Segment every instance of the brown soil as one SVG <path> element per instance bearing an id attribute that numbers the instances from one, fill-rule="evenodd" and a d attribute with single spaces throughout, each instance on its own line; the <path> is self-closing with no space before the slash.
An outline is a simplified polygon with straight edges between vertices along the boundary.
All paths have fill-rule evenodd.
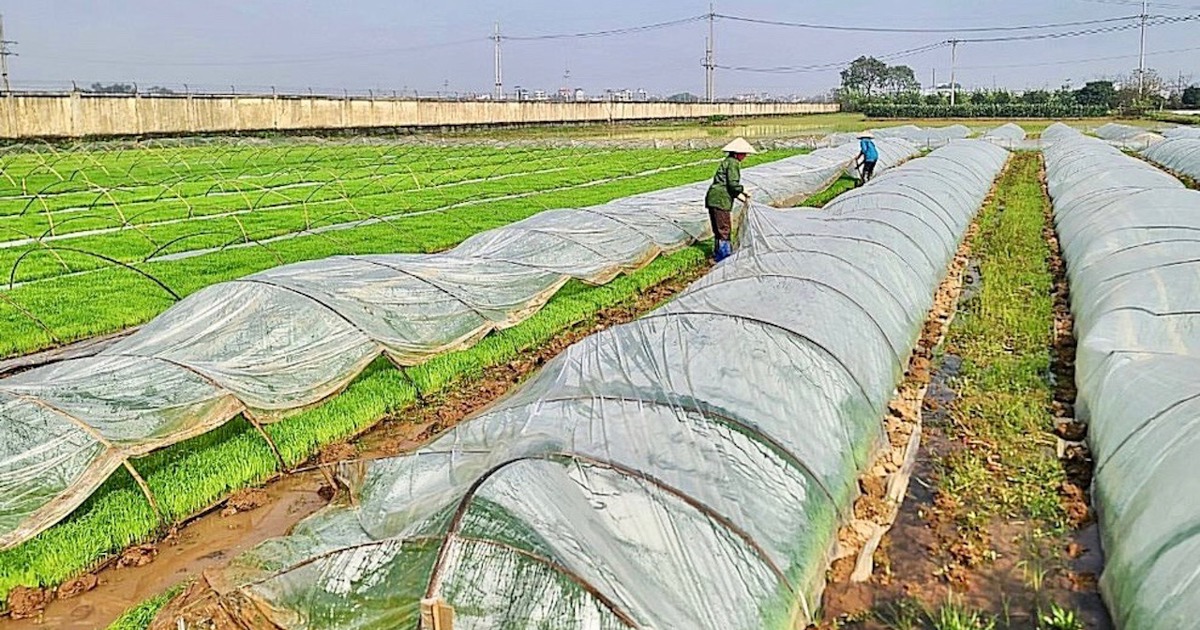
<path id="1" fill-rule="evenodd" d="M 227 500 L 224 509 L 220 512 L 223 517 L 231 516 L 243 512 L 247 512 L 261 507 L 267 503 L 270 499 L 268 494 L 263 488 L 248 488 L 234 492 Z"/>
<path id="2" fill-rule="evenodd" d="M 26 587 L 18 587 L 10 593 L 8 604 L 11 616 L 15 619 L 25 619 L 39 617 L 42 613 L 46 605 L 51 598 L 51 594 L 45 590 L 39 588 L 33 589 Z"/>
<path id="3" fill-rule="evenodd" d="M 158 554 L 158 549 L 156 544 L 150 543 L 130 547 L 124 550 L 117 561 L 117 568 L 138 567 L 144 566 L 151 563 Z"/>
<path id="4" fill-rule="evenodd" d="M 704 266 L 650 288 L 629 303 L 607 309 L 555 336 L 541 347 L 530 350 L 508 364 L 485 370 L 482 376 L 457 383 L 444 394 L 380 422 L 353 441 L 327 446 L 308 464 L 261 487 L 235 492 L 220 511 L 212 511 L 189 521 L 159 543 L 135 546 L 125 551 L 117 561 L 81 579 L 96 586 L 78 591 L 73 598 L 53 601 L 53 593 L 19 588 L 10 597 L 11 618 L 0 620 L 1 630 L 29 630 L 45 628 L 104 628 L 123 611 L 176 585 L 227 563 L 229 559 L 269 538 L 285 535 L 293 525 L 322 507 L 336 494 L 330 469 L 333 464 L 358 458 L 380 458 L 411 451 L 495 401 L 568 346 L 593 333 L 632 320 L 672 297 L 709 269 Z M 36 623 L 28 618 L 39 617 Z"/>
<path id="5" fill-rule="evenodd" d="M 68 599 L 94 589 L 98 584 L 98 578 L 93 574 L 85 574 L 61 585 L 57 590 L 57 597 L 60 599 Z"/>

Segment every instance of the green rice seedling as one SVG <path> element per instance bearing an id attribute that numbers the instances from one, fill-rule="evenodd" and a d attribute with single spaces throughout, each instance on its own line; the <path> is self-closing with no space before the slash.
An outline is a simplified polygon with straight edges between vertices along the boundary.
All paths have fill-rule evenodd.
<path id="1" fill-rule="evenodd" d="M 146 630 L 150 625 L 156 615 L 165 607 L 168 602 L 183 590 L 183 585 L 172 588 L 148 600 L 130 608 L 109 626 L 107 630 Z"/>
<path id="2" fill-rule="evenodd" d="M 631 195 L 702 180 L 711 176 L 711 164 L 701 163 L 574 188 L 561 186 L 561 180 L 551 180 L 536 191 L 517 189 L 525 197 L 488 200 L 435 213 L 400 215 L 383 222 L 365 224 L 324 234 L 308 234 L 259 246 L 231 243 L 226 239 L 216 245 L 232 244 L 236 246 L 188 258 L 135 263 L 138 271 L 112 265 L 89 272 L 52 277 L 0 291 L 0 358 L 23 354 L 145 323 L 180 298 L 214 283 L 234 279 L 283 264 L 346 254 L 423 253 L 442 251 L 479 232 L 521 220 L 546 209 L 590 206 Z M 750 165 L 793 154 L 773 152 L 747 161 Z M 44 253 L 45 260 L 57 260 L 52 253 Z M 170 290 L 149 279 L 155 278 Z"/>
<path id="3" fill-rule="evenodd" d="M 0 601 L 16 586 L 53 586 L 98 565 L 103 559 L 129 545 L 153 539 L 164 530 L 223 499 L 234 490 L 257 485 L 280 472 L 278 461 L 271 449 L 250 423 L 240 417 L 212 432 L 162 450 L 135 461 L 134 466 L 146 480 L 165 518 L 160 522 L 130 476 L 122 469 L 67 519 L 18 547 L 0 552 Z M 545 343 L 559 333 L 592 317 L 595 313 L 636 299 L 644 290 L 702 266 L 708 257 L 706 247 L 694 246 L 660 258 L 645 267 L 599 287 L 570 282 L 538 312 L 517 326 L 490 334 L 470 349 L 439 356 L 424 364 L 401 371 L 382 358 L 373 363 L 344 392 L 324 403 L 265 427 L 289 468 L 313 456 L 324 446 L 351 437 L 387 417 L 400 417 L 423 396 L 432 397 L 465 378 L 481 374 L 486 368 L 507 363 L 526 351 Z"/>

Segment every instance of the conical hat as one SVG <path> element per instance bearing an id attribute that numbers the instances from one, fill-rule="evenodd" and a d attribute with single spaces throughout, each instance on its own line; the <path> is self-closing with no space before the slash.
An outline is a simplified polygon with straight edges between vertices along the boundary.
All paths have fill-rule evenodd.
<path id="1" fill-rule="evenodd" d="M 757 152 L 751 144 L 743 138 L 739 137 L 728 144 L 722 150 L 729 153 L 754 154 Z"/>
<path id="2" fill-rule="evenodd" d="M 860 138 L 873 138 L 874 136 L 872 132 L 868 130 L 863 130 L 865 131 L 860 132 L 857 137 Z"/>

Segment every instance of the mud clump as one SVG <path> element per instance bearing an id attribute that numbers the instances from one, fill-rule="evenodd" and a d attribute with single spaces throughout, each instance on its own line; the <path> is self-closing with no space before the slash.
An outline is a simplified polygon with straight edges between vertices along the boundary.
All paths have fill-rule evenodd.
<path id="1" fill-rule="evenodd" d="M 267 504 L 270 499 L 268 494 L 263 488 L 249 488 L 240 490 L 232 494 L 227 501 L 224 509 L 222 510 L 221 515 L 226 517 L 243 512 L 251 511 Z"/>
<path id="2" fill-rule="evenodd" d="M 151 544 L 144 544 L 131 547 L 125 550 L 121 555 L 117 562 L 117 568 L 139 567 L 144 566 L 152 562 L 158 553 L 157 545 Z"/>
<path id="3" fill-rule="evenodd" d="M 1092 518 L 1092 512 L 1089 506 L 1087 495 L 1081 487 L 1071 482 L 1062 482 L 1059 491 L 1069 521 L 1073 527 L 1077 529 L 1091 522 Z"/>
<path id="4" fill-rule="evenodd" d="M 8 608 L 13 619 L 20 619 L 33 618 L 39 616 L 51 598 L 50 593 L 40 588 L 30 588 L 21 586 L 14 589 L 10 592 L 8 600 Z"/>
<path id="5" fill-rule="evenodd" d="M 68 581 L 61 585 L 57 590 L 57 597 L 60 599 L 68 599 L 76 596 L 93 589 L 97 586 L 98 582 L 97 576 L 89 573 Z"/>
<path id="6" fill-rule="evenodd" d="M 324 464 L 338 462 L 354 458 L 357 454 L 357 449 L 355 445 L 343 442 L 331 445 L 323 449 L 317 459 L 318 463 Z"/>

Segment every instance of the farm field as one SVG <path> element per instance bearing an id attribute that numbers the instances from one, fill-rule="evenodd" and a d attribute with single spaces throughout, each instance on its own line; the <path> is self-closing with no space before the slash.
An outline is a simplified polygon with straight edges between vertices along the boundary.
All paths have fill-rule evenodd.
<path id="1" fill-rule="evenodd" d="M 867 317 L 849 343 L 864 344 L 854 361 L 875 351 L 905 365 L 905 329 L 923 331 L 902 383 L 919 378 L 928 386 L 915 401 L 925 422 L 907 496 L 871 556 L 875 566 L 864 581 L 850 583 L 845 560 L 811 581 L 784 564 L 782 581 L 795 601 L 820 629 L 902 630 L 915 627 L 1072 630 L 1112 627 L 1097 581 L 1102 574 L 1085 425 L 1073 420 L 1075 340 L 1067 283 L 1042 151 L 1000 151 L 985 141 L 971 140 L 909 156 L 919 164 L 864 187 L 844 175 L 797 203 L 807 208 L 766 231 L 770 248 L 792 238 L 806 244 L 712 269 L 707 241 L 673 250 L 600 286 L 571 280 L 517 326 L 499 327 L 467 347 L 403 368 L 380 356 L 333 398 L 260 426 L 252 410 L 207 433 L 130 460 L 66 519 L 0 554 L 0 616 L 1 629 L 26 630 L 80 616 L 105 624 L 130 605 L 115 630 L 147 629 L 157 613 L 195 601 L 176 598 L 197 565 L 154 558 L 170 549 L 179 528 L 196 526 L 209 539 L 247 498 L 284 480 L 329 474 L 333 463 L 420 452 L 460 422 L 501 415 L 511 391 L 540 390 L 539 371 L 560 352 L 668 303 L 692 281 L 720 291 L 761 274 L 769 283 L 786 276 L 821 287 L 847 268 L 864 278 L 834 301 L 863 310 Z M 12 264 L 0 304 L 1 324 L 21 333 L 12 342 L 0 335 L 0 356 L 12 356 L 146 322 L 181 298 L 219 282 L 289 263 L 342 254 L 443 251 L 478 233 L 557 208 L 576 208 L 709 178 L 716 158 L 712 150 L 631 148 L 628 138 L 586 148 L 535 139 L 553 130 L 513 130 L 492 145 L 459 136 L 454 142 L 216 142 L 141 146 L 156 163 L 148 166 L 117 144 L 5 156 L 8 194 L 0 197 L 0 219 L 13 218 L 0 258 Z M 852 526 L 879 510 L 876 470 L 912 435 L 894 427 L 902 395 L 886 403 L 889 375 L 875 381 L 873 360 L 839 365 L 880 409 L 844 405 L 831 422 L 871 424 L 883 415 L 884 449 L 833 478 L 864 491 L 849 509 Z M 961 302 L 941 303 L 943 285 L 922 328 L 924 284 L 909 298 L 911 271 L 935 280 L 958 242 L 950 269 L 966 269 Z M 1003 121 L 867 121 L 842 115 L 801 122 L 839 131 L 909 123 L 925 127 L 962 123 L 978 133 Z M 878 238 L 892 264 L 827 262 L 845 255 L 834 227 L 855 242 Z M 87 614 L 96 599 L 65 599 L 76 589 L 113 593 L 112 576 L 130 589 L 129 598 Z M 629 126 L 631 133 L 718 135 L 723 125 Z M 732 530 L 751 541 L 760 519 L 741 524 L 735 509 Z M 721 301 L 706 297 L 698 316 L 723 318 Z M 525 546 L 526 525 L 511 515 L 504 522 L 521 529 L 504 545 Z M 803 152 L 774 149 L 747 162 L 748 166 Z M 904 288 L 876 304 L 870 294 L 891 281 Z M 821 346 L 826 323 L 798 320 Z M 1049 128 L 1049 121 L 1015 121 L 1031 136 Z M 302 534 L 269 541 L 284 548 L 308 545 Z M 634 401 L 589 391 L 595 405 Z M 783 311 L 782 318 L 800 316 L 823 297 Z M 468 513 L 492 519 L 490 497 Z M 234 548 L 213 539 L 210 553 L 224 558 Z M 931 328 L 940 326 L 945 343 L 925 346 Z M 912 197 L 908 191 L 937 189 L 943 179 L 949 192 Z M 574 459 L 573 450 L 554 450 L 546 462 Z M 1169 174 L 1157 184 L 1183 201 Z M 864 225 L 890 223 L 899 240 Z M 474 544 L 486 526 L 481 530 L 449 535 Z M 102 577 L 98 588 L 77 580 L 93 571 Z M 1089 132 L 1108 120 L 1070 122 Z M 742 411 L 721 411 L 723 420 L 740 420 Z M 170 170 L 177 181 L 150 183 Z M 582 454 L 587 467 L 610 465 Z M 322 494 L 338 487 L 326 475 Z M 549 554 L 542 541 L 527 552 Z M 695 492 L 673 480 L 674 492 Z M 1078 133 L 1058 128 L 1048 138 Z M 549 408 L 571 399 L 551 396 Z M 820 216 L 830 203 L 828 228 Z"/>
<path id="2" fill-rule="evenodd" d="M 645 267 L 600 287 L 571 282 L 523 324 L 488 336 L 474 348 L 441 356 L 415 367 L 398 369 L 385 360 L 376 361 L 335 399 L 261 429 L 242 417 L 213 432 L 139 459 L 130 470 L 116 473 L 68 519 L 26 543 L 0 553 L 0 598 L 14 603 L 43 586 L 52 588 L 131 545 L 158 538 L 163 532 L 228 496 L 231 491 L 260 483 L 307 460 L 328 445 L 361 432 L 385 418 L 413 412 L 461 382 L 476 378 L 484 371 L 513 360 L 602 311 L 633 302 L 656 286 L 694 276 L 704 265 L 708 247 L 700 245 L 669 254 Z M 450 247 L 473 233 L 522 219 L 545 209 L 594 205 L 617 198 L 700 180 L 712 175 L 712 152 L 634 150 L 589 151 L 590 157 L 562 150 L 533 151 L 553 155 L 561 164 L 550 183 L 534 179 L 516 192 L 489 187 L 488 173 L 497 171 L 500 152 L 485 156 L 486 169 L 459 187 L 483 186 L 458 207 L 393 219 L 417 230 L 407 241 L 389 220 L 339 226 L 335 239 L 314 230 L 264 246 L 242 247 L 244 240 L 222 249 L 152 261 L 136 265 L 139 271 L 154 270 L 153 284 L 176 277 L 190 281 L 181 296 L 218 281 L 287 262 L 342 253 L 434 251 Z M 10 295 L 73 282 L 94 289 L 98 278 L 128 274 L 148 280 L 122 264 L 27 281 L 8 291 Z M 92 314 L 130 301 L 127 293 L 116 292 L 96 297 Z M 231 174 L 250 166 L 229 166 L 228 155 L 204 177 L 239 179 Z M 76 303 L 63 301 L 63 311 L 86 320 L 90 314 Z M 753 158 L 750 165 L 792 155 L 795 151 L 778 151 Z M 450 148 L 442 158 L 462 163 L 464 148 Z M 142 184 L 121 185 L 106 180 L 106 187 L 138 189 Z M 112 237 L 140 234 L 140 230 L 114 230 Z M 270 257 L 237 257 L 270 249 Z M 191 265 L 192 277 L 172 266 Z M 30 182 L 37 167 L 29 167 L 24 180 Z M 122 204 L 110 204 L 106 211 L 121 212 Z M 304 180 L 295 186 L 324 186 Z M 59 235 L 66 237 L 79 233 L 64 229 Z M 73 211 L 67 202 L 60 211 Z"/>
<path id="3" fill-rule="evenodd" d="M 212 284 L 283 264 L 343 254 L 426 253 L 446 249 L 475 233 L 528 217 L 546 208 L 591 206 L 614 198 L 706 179 L 714 159 L 712 152 L 641 149 L 545 149 L 376 142 L 361 144 L 283 142 L 263 145 L 214 142 L 193 146 L 123 146 L 9 153 L 2 158 L 0 190 L 0 357 L 19 355 L 144 323 L 180 298 Z M 795 151 L 774 151 L 747 164 L 785 157 Z"/>
<path id="4" fill-rule="evenodd" d="M 484 137 L 508 140 L 565 139 L 655 140 L 664 141 L 713 140 L 740 136 L 765 139 L 794 138 L 818 139 L 830 133 L 852 132 L 868 128 L 913 125 L 924 127 L 942 127 L 960 124 L 979 132 L 996 127 L 1007 122 L 1016 122 L 1034 138 L 1056 121 L 1052 119 L 1024 119 L 1018 120 L 977 118 L 957 119 L 871 119 L 860 113 L 833 113 L 789 117 L 753 118 L 715 122 L 684 122 L 557 127 L 552 126 L 518 129 L 460 132 L 461 137 Z M 1154 119 L 1089 118 L 1063 121 L 1069 125 L 1085 131 L 1113 122 L 1150 128 L 1162 124 Z"/>

